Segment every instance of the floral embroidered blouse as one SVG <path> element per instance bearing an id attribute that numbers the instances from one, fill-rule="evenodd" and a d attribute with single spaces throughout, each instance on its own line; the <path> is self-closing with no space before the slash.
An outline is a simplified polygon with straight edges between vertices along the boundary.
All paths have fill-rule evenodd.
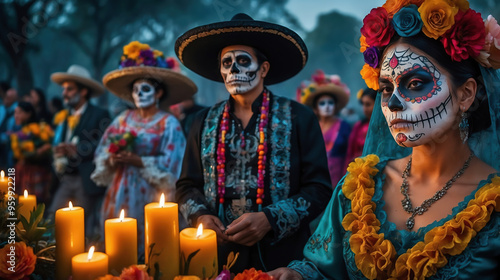
<path id="1" fill-rule="evenodd" d="M 175 183 L 181 171 L 181 165 L 186 143 L 180 124 L 174 116 L 161 111 L 147 119 L 142 119 L 136 110 L 127 110 L 120 114 L 109 126 L 105 132 L 97 149 L 95 155 L 96 168 L 91 177 L 97 184 L 108 188 L 104 199 L 101 213 L 102 225 L 105 219 L 118 217 L 122 208 L 125 209 L 126 216 L 136 218 L 138 223 L 139 253 L 143 252 L 144 220 L 144 204 L 159 200 L 161 193 L 165 193 L 166 201 L 173 201 L 175 190 Z M 135 130 L 137 137 L 134 143 L 133 152 L 141 157 L 144 167 L 140 168 L 132 165 L 123 165 L 116 168 L 112 168 L 104 162 L 109 158 L 109 148 L 112 136 L 121 135 Z"/>
<path id="2" fill-rule="evenodd" d="M 371 165 L 360 158 L 356 159 L 357 166 L 351 165 L 348 170 L 353 176 L 346 175 L 337 187 L 317 229 L 304 248 L 304 260 L 290 262 L 289 267 L 297 271 L 306 279 L 365 279 L 369 278 L 390 279 L 500 279 L 500 173 L 491 175 L 479 183 L 477 190 L 472 193 L 453 209 L 453 213 L 445 218 L 413 232 L 397 229 L 395 224 L 387 220 L 387 214 L 383 209 L 384 203 L 382 189 L 385 177 L 382 171 L 386 166 L 388 159 L 383 159 L 377 164 L 379 157 L 368 155 L 377 159 Z M 371 199 L 357 199 L 369 195 Z M 371 216 L 372 209 L 376 219 Z"/>

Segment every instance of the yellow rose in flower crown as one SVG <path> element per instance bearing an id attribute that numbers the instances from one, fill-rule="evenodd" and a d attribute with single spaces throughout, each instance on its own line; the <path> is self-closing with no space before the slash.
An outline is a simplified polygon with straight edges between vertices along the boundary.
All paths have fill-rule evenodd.
<path id="1" fill-rule="evenodd" d="M 423 22 L 423 26 L 422 30 L 425 35 L 431 38 L 437 39 L 445 33 L 449 29 L 454 25 L 455 21 L 455 16 L 458 12 L 459 8 L 452 3 L 445 0 L 426 0 L 421 5 L 418 10 L 420 14 L 421 18 Z"/>
<path id="2" fill-rule="evenodd" d="M 141 50 L 146 50 L 150 48 L 149 45 L 145 44 L 143 44 L 137 41 L 134 41 L 129 44 L 123 47 L 123 54 L 127 56 L 128 58 L 132 59 L 136 59 L 139 57 Z"/>
<path id="3" fill-rule="evenodd" d="M 23 242 L 17 242 L 13 244 L 8 244 L 3 247 L 0 251 L 0 279 L 11 280 L 16 280 L 21 279 L 32 274 L 35 269 L 37 258 L 33 252 L 33 248 L 28 246 Z M 15 252 L 14 256 L 8 255 L 12 253 L 11 252 Z M 14 264 L 15 268 L 11 268 Z"/>

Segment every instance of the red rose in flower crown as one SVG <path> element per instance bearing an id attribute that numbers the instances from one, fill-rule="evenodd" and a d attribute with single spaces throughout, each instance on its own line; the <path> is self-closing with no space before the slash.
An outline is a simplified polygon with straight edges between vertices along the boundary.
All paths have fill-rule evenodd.
<path id="1" fill-rule="evenodd" d="M 111 142 L 109 146 L 108 151 L 109 153 L 116 154 L 122 151 L 132 151 L 137 135 L 138 134 L 134 131 L 128 131 L 130 132 L 126 132 L 123 134 L 117 134 L 110 136 L 109 137 Z"/>
<path id="2" fill-rule="evenodd" d="M 485 28 L 480 14 L 471 9 L 470 9 L 465 12 L 459 11 L 455 17 L 455 25 L 442 36 L 441 40 L 447 53 L 451 56 L 452 60 L 457 61 L 465 60 L 471 57 L 477 57 L 479 54 L 485 43 Z"/>
<path id="3" fill-rule="evenodd" d="M 372 9 L 370 13 L 364 18 L 363 23 L 364 24 L 361 29 L 361 33 L 366 39 L 366 43 L 370 46 L 380 47 L 385 46 L 389 43 L 395 31 L 393 27 L 390 19 L 387 12 L 382 6 L 378 8 Z"/>

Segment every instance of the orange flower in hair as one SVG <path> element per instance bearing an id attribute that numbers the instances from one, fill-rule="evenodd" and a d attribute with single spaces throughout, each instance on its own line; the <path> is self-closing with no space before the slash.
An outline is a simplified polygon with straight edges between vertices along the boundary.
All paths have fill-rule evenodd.
<path id="1" fill-rule="evenodd" d="M 368 87 L 374 90 L 378 90 L 379 88 L 379 83 L 378 78 L 379 80 L 380 69 L 378 68 L 373 68 L 369 66 L 369 65 L 365 63 L 360 73 L 362 77 L 365 81 Z"/>
<path id="2" fill-rule="evenodd" d="M 360 52 L 363 53 L 369 46 L 366 42 L 366 36 L 365 38 L 362 34 L 359 40 L 360 40 Z"/>

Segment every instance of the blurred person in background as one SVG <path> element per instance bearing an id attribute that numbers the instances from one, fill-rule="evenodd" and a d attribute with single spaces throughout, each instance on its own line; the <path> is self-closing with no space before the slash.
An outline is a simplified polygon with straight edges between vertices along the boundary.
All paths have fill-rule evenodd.
<path id="1" fill-rule="evenodd" d="M 97 215 L 105 190 L 99 187 L 89 178 L 95 167 L 93 162 L 95 150 L 102 136 L 110 121 L 109 115 L 107 111 L 91 104 L 90 99 L 106 93 L 102 84 L 91 78 L 90 72 L 84 67 L 77 65 L 71 65 L 66 72 L 59 72 L 51 74 L 51 81 L 62 86 L 62 97 L 66 108 L 55 115 L 54 120 L 55 129 L 54 144 L 54 166 L 60 182 L 49 209 L 49 213 L 55 213 L 56 210 L 67 206 L 70 199 L 74 205 L 82 206 L 85 210 L 85 218 L 86 222 L 85 229 L 88 236 L 93 235 L 98 227 Z"/>
<path id="2" fill-rule="evenodd" d="M 40 202 L 47 202 L 51 183 L 51 144 L 54 134 L 49 124 L 38 120 L 35 109 L 30 102 L 19 102 L 14 114 L 15 122 L 20 129 L 10 134 L 10 139 L 11 147 L 16 163 L 16 179 L 17 193 L 22 194 L 25 189 L 31 194 L 34 194 Z"/>
<path id="3" fill-rule="evenodd" d="M 336 185 L 346 171 L 344 166 L 351 127 L 348 123 L 338 116 L 339 112 L 345 107 L 349 100 L 350 91 L 346 85 L 342 83 L 338 75 L 326 75 L 323 71 L 319 70 L 312 75 L 312 79 L 308 85 L 303 83 L 297 90 L 298 97 L 301 102 L 311 108 L 318 118 L 325 144 L 332 186 Z"/>
<path id="4" fill-rule="evenodd" d="M 180 102 L 196 93 L 197 87 L 190 79 L 181 73 L 178 62 L 172 57 L 165 58 L 162 52 L 152 49 L 149 45 L 134 41 L 124 47 L 123 58 L 118 69 L 106 74 L 103 79 L 104 86 L 121 99 L 134 103 L 136 108 L 125 110 L 116 117 L 106 130 L 95 152 L 95 160 L 96 168 L 91 177 L 96 184 L 105 187 L 106 193 L 101 212 L 101 227 L 106 219 L 119 217 L 121 209 L 124 209 L 127 216 L 137 219 L 138 229 L 138 256 L 144 255 L 144 205 L 159 200 L 163 192 L 167 201 L 173 201 L 175 196 L 175 183 L 179 177 L 186 143 L 180 124 L 174 116 L 166 112 L 171 104 Z"/>
<path id="5" fill-rule="evenodd" d="M 369 88 L 365 88 L 367 89 L 362 89 L 358 92 L 357 97 L 362 107 L 363 114 L 363 118 L 355 124 L 350 135 L 349 139 L 347 152 L 346 156 L 345 171 L 347 168 L 348 164 L 356 158 L 361 156 L 362 154 L 366 136 L 368 131 L 370 120 L 375 102 L 377 91 Z"/>
<path id="6" fill-rule="evenodd" d="M 6 83 L 2 87 L 2 93 L 6 87 L 7 89 L 3 98 L 2 111 L 4 112 L 0 116 L 0 170 L 5 170 L 8 168 L 12 168 L 14 163 L 12 151 L 10 147 L 10 139 L 8 133 L 16 130 L 18 126 L 15 124 L 14 113 L 17 106 L 18 100 L 17 90 L 8 86 Z"/>

